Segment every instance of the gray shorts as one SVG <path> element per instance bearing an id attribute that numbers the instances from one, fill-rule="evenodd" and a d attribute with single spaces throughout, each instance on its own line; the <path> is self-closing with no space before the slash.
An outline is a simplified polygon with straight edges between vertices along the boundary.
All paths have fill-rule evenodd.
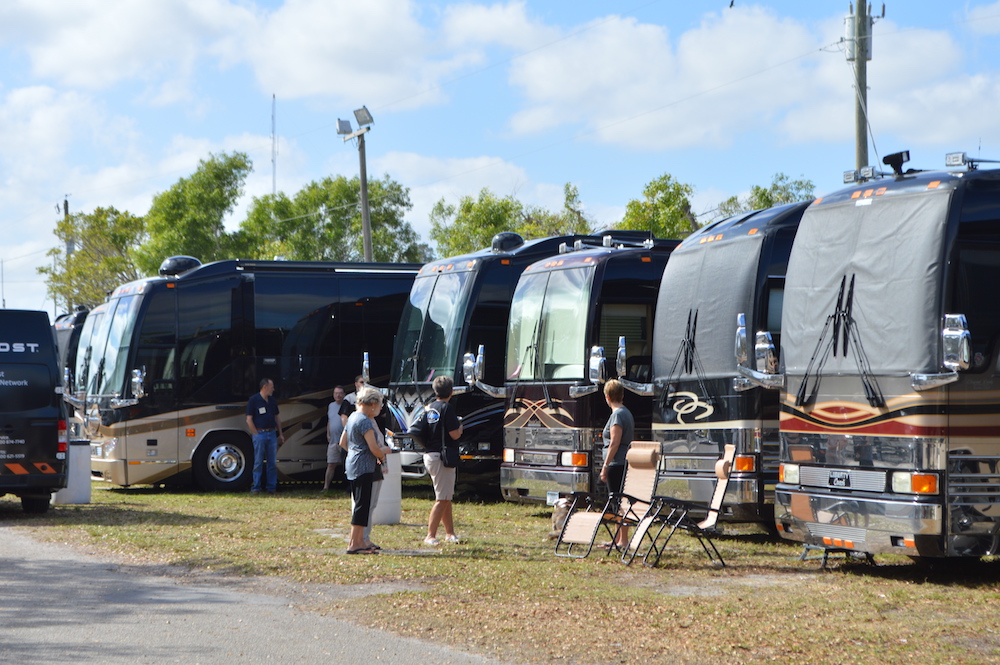
<path id="1" fill-rule="evenodd" d="M 435 499 L 439 501 L 449 501 L 453 500 L 456 478 L 456 468 L 445 467 L 441 461 L 441 454 L 438 452 L 428 452 L 423 455 L 424 465 L 432 479 L 435 493 Z"/>
<path id="2" fill-rule="evenodd" d="M 339 438 L 337 441 L 329 444 L 327 452 L 327 464 L 337 464 L 343 462 L 345 451 L 339 446 Z"/>

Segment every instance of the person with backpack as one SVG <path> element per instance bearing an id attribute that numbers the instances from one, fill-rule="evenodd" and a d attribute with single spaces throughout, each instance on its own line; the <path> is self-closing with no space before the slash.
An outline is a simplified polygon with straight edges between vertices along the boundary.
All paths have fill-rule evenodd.
<path id="1" fill-rule="evenodd" d="M 463 427 L 454 407 L 449 403 L 453 393 L 453 379 L 446 375 L 439 375 L 433 380 L 432 387 L 437 399 L 427 407 L 427 419 L 429 431 L 425 441 L 424 465 L 432 479 L 435 495 L 435 502 L 430 511 L 427 534 L 423 544 L 431 546 L 438 545 L 437 533 L 440 525 L 444 526 L 446 542 L 455 543 L 461 542 L 454 530 L 452 504 L 455 486 L 458 451 L 457 441 L 463 433 Z M 448 461 L 447 448 L 451 449 L 452 459 Z M 447 466 L 445 462 L 451 462 L 453 466 Z"/>

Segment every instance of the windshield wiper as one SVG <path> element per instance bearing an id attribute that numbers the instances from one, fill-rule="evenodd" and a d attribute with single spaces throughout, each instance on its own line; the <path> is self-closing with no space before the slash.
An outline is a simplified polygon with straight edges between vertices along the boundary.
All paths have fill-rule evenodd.
<path id="1" fill-rule="evenodd" d="M 830 355 L 837 358 L 839 346 L 844 358 L 852 347 L 855 361 L 867 400 L 872 407 L 885 408 L 885 401 L 871 367 L 866 353 L 862 345 L 853 314 L 855 283 L 856 275 L 852 274 L 849 287 L 845 273 L 840 286 L 834 312 L 827 319 L 796 395 L 796 406 L 803 406 L 810 404 L 815 400 L 825 364 Z M 831 327 L 833 332 L 832 339 L 827 341 L 827 334 Z M 814 379 L 812 390 L 807 389 L 810 379 Z M 814 378 L 812 367 L 817 364 Z M 845 289 L 847 290 L 845 302 Z"/>
<path id="2" fill-rule="evenodd" d="M 705 399 L 705 403 L 711 404 L 715 401 L 707 388 L 705 372 L 696 347 L 696 337 L 698 309 L 689 309 L 685 333 L 679 344 L 678 350 L 666 379 L 663 392 L 660 397 L 660 406 L 661 410 L 668 405 L 671 384 L 679 382 L 682 374 L 695 374 L 701 394 Z"/>

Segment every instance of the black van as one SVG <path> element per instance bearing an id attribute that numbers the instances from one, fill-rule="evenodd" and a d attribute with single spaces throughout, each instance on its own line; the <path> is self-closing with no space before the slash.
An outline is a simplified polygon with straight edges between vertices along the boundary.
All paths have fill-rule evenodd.
<path id="1" fill-rule="evenodd" d="M 48 509 L 51 493 L 66 486 L 67 476 L 67 432 L 57 351 L 54 336 L 47 313 L 42 311 L 0 310 L 0 495 L 9 493 L 20 497 L 24 511 L 30 513 L 43 513 Z"/>

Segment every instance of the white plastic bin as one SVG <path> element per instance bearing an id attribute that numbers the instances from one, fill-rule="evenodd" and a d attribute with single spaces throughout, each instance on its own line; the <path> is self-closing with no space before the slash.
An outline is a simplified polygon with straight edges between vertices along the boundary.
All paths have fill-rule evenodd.
<path id="1" fill-rule="evenodd" d="M 373 513 L 373 524 L 380 525 L 398 524 L 401 520 L 401 461 L 399 452 L 395 451 L 386 457 L 388 465 L 386 474 L 383 480 L 378 500 Z"/>
<path id="2" fill-rule="evenodd" d="M 80 504 L 89 504 L 91 500 L 91 468 L 90 445 L 89 441 L 71 441 L 68 447 L 68 455 L 67 486 L 54 493 L 53 504 L 57 505 Z"/>

